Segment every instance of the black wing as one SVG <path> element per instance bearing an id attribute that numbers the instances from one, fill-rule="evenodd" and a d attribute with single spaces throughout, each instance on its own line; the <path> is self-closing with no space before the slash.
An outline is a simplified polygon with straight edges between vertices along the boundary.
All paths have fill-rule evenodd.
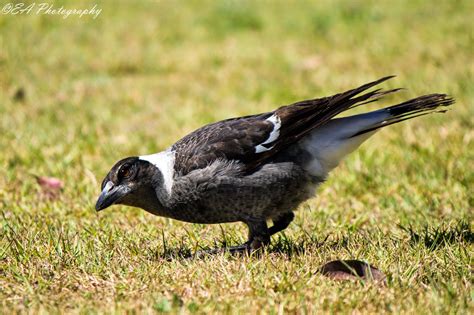
<path id="1" fill-rule="evenodd" d="M 193 170 L 203 168 L 219 158 L 229 160 L 237 160 L 243 162 L 244 164 L 249 163 L 256 158 L 256 147 L 267 139 L 274 128 L 272 122 L 265 120 L 273 114 L 271 113 L 229 119 L 204 126 L 191 133 L 180 140 L 172 146 L 172 150 L 176 152 L 175 161 L 175 170 L 184 175 Z"/>
<path id="2" fill-rule="evenodd" d="M 175 161 L 175 170 L 183 176 L 193 170 L 203 168 L 217 159 L 238 160 L 244 164 L 244 171 L 251 172 L 272 159 L 280 151 L 299 140 L 312 130 L 325 124 L 332 118 L 347 109 L 374 101 L 387 94 L 398 90 L 381 91 L 380 89 L 359 95 L 362 92 L 394 76 L 389 76 L 364 85 L 358 88 L 328 97 L 303 101 L 279 108 L 272 112 L 230 119 L 207 125 L 189 134 L 174 144 L 171 149 L 176 152 Z"/>

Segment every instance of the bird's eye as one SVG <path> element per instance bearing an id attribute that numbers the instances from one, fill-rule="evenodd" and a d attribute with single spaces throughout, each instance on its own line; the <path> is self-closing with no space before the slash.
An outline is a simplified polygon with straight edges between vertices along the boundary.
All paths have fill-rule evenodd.
<path id="1" fill-rule="evenodd" d="M 123 165 L 119 170 L 118 174 L 118 178 L 121 179 L 126 178 L 130 176 L 132 172 L 131 173 L 131 169 L 130 165 Z"/>

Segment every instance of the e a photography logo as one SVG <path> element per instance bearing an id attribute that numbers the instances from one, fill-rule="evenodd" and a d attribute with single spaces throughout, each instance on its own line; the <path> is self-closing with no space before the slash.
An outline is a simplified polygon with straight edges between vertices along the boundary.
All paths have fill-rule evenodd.
<path id="1" fill-rule="evenodd" d="M 56 6 L 52 4 L 44 2 L 42 3 L 28 3 L 28 4 L 20 2 L 21 3 L 8 3 L 3 6 L 1 12 L 5 15 L 28 15 L 32 14 L 37 15 L 52 15 L 61 16 L 64 20 L 70 16 L 78 16 L 80 19 L 84 16 L 91 16 L 94 20 L 101 14 L 102 10 L 97 4 L 93 4 L 88 8 L 66 8 L 63 6 Z"/>

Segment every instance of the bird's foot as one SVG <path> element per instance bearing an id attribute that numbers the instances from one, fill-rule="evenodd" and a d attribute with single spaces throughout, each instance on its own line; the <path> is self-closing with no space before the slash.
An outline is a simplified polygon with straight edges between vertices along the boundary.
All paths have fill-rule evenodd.
<path id="1" fill-rule="evenodd" d="M 258 236 L 254 237 L 246 243 L 248 247 L 251 252 L 260 250 L 264 248 L 266 246 L 270 244 L 270 236 L 268 235 L 261 235 L 263 236 Z"/>
<path id="2" fill-rule="evenodd" d="M 250 240 L 243 244 L 239 245 L 213 249 L 204 250 L 200 250 L 195 253 L 194 257 L 202 257 L 206 255 L 214 255 L 228 252 L 233 255 L 236 254 L 251 254 L 259 252 L 267 245 L 271 242 L 269 237 L 259 238 L 261 237 L 256 237 Z"/>

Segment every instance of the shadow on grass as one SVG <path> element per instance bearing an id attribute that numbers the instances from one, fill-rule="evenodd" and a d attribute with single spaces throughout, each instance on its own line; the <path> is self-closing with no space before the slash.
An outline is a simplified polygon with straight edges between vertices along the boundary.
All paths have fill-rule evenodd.
<path id="1" fill-rule="evenodd" d="M 166 245 L 161 253 L 155 252 L 152 259 L 163 259 L 169 261 L 177 259 L 182 259 L 203 258 L 207 256 L 211 256 L 225 254 L 229 254 L 236 257 L 244 255 L 249 255 L 257 257 L 263 252 L 257 250 L 252 253 L 245 251 L 234 252 L 228 251 L 232 244 L 238 244 L 238 240 L 230 240 L 226 236 L 222 241 L 214 243 L 214 246 L 210 247 L 198 247 L 192 249 L 183 244 L 179 247 L 175 248 L 167 248 Z M 323 238 L 318 238 L 308 234 L 305 238 L 295 241 L 288 237 L 283 233 L 274 238 L 269 246 L 263 249 L 267 254 L 271 254 L 275 253 L 285 255 L 289 260 L 293 257 L 302 255 L 309 251 L 319 248 L 328 244 L 329 234 Z M 340 243 L 340 240 L 330 242 L 333 243 Z"/>
<path id="2" fill-rule="evenodd" d="M 445 246 L 450 244 L 466 242 L 467 243 L 474 243 L 474 233 L 471 228 L 469 223 L 466 221 L 459 221 L 455 226 L 443 226 L 433 227 L 425 226 L 422 230 L 418 232 L 411 226 L 407 227 L 401 226 L 399 227 L 410 235 L 410 242 L 413 244 L 417 244 L 421 243 L 431 250 L 434 250 L 441 246 Z"/>
<path id="3" fill-rule="evenodd" d="M 283 233 L 274 236 L 270 245 L 263 250 L 268 254 L 278 254 L 286 256 L 289 259 L 323 247 L 335 249 L 347 247 L 351 241 L 360 237 L 367 238 L 363 231 L 356 234 L 342 235 L 337 236 L 330 234 L 322 237 L 318 237 L 307 233 L 302 237 L 295 239 L 289 238 Z M 410 243 L 414 245 L 421 243 L 429 249 L 434 250 L 442 246 L 458 243 L 474 243 L 474 233 L 467 221 L 460 221 L 453 225 L 433 227 L 434 226 L 425 226 L 421 231 L 417 231 L 411 226 L 408 227 L 398 226 L 404 231 L 408 233 L 410 237 Z M 231 253 L 227 249 L 233 245 L 239 244 L 240 240 L 227 235 L 223 231 L 223 235 L 221 241 L 215 241 L 213 246 L 197 246 L 193 248 L 188 247 L 186 239 L 181 240 L 181 245 L 177 247 L 169 248 L 164 240 L 163 251 L 154 251 L 151 259 L 163 259 L 169 261 L 179 259 L 184 259 L 195 258 L 199 259 L 226 253 L 236 256 L 246 255 L 259 256 L 259 252 L 249 253 L 246 251 L 235 252 Z"/>
<path id="4" fill-rule="evenodd" d="M 327 244 L 330 234 L 329 234 L 322 238 L 307 234 L 306 237 L 297 241 L 289 238 L 284 234 L 279 235 L 275 239 L 270 246 L 267 251 L 269 253 L 276 253 L 287 256 L 290 260 L 294 256 L 304 255 L 306 251 L 319 248 Z M 334 241 L 335 243 L 340 242 L 338 240 Z"/>

